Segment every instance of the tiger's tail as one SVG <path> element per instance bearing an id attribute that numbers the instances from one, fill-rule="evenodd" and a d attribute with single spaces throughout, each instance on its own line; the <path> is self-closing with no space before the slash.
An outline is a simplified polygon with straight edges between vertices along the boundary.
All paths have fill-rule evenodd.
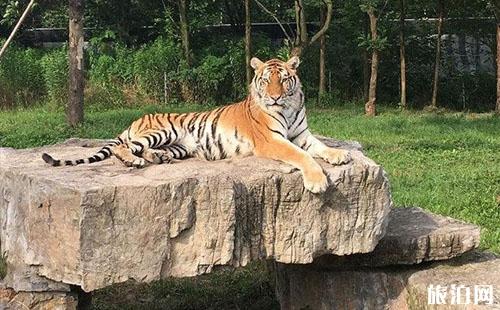
<path id="1" fill-rule="evenodd" d="M 107 145 L 103 147 L 97 152 L 94 155 L 87 158 L 83 158 L 74 160 L 63 160 L 55 159 L 50 155 L 46 153 L 42 153 L 42 159 L 48 164 L 52 166 L 73 166 L 83 164 L 89 164 L 94 163 L 105 160 L 110 157 L 112 153 L 111 151 L 111 147 L 122 144 L 124 142 L 119 138 L 110 141 Z"/>

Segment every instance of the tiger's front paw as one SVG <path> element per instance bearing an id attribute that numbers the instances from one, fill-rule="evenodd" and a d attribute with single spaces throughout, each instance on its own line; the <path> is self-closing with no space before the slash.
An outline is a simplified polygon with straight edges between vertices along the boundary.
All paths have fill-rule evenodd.
<path id="1" fill-rule="evenodd" d="M 341 149 L 328 148 L 325 152 L 323 159 L 329 163 L 333 165 L 339 165 L 347 163 L 351 161 L 352 159 L 350 151 Z"/>
<path id="2" fill-rule="evenodd" d="M 321 169 L 317 170 L 316 168 L 316 170 L 312 172 L 304 173 L 304 186 L 305 188 L 313 193 L 320 193 L 325 192 L 328 186 L 328 180 L 326 176 Z"/>

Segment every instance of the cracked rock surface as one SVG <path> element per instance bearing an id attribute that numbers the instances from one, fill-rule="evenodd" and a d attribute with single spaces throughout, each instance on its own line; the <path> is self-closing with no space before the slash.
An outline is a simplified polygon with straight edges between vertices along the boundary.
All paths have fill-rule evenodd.
<path id="1" fill-rule="evenodd" d="M 390 211 L 389 222 L 386 233 L 372 252 L 365 254 L 357 254 L 342 256 L 326 255 L 315 260 L 315 266 L 322 268 L 351 267 L 376 267 L 394 265 L 409 265 L 429 261 L 445 260 L 453 258 L 479 247 L 480 241 L 480 229 L 477 225 L 466 223 L 452 218 L 434 214 L 417 207 L 409 207 L 405 208 L 395 208 Z"/>
<path id="2" fill-rule="evenodd" d="M 472 251 L 479 246 L 480 230 L 478 226 L 428 212 L 418 208 L 410 207 L 391 209 L 387 231 L 373 252 L 365 254 L 356 254 L 344 256 L 325 255 L 306 265 L 277 264 L 277 295 L 283 309 L 346 309 L 376 309 L 393 310 L 416 309 L 458 309 L 456 304 L 442 305 L 428 305 L 428 287 L 439 285 L 451 291 L 453 285 L 463 285 L 472 291 L 476 285 L 493 285 L 495 292 L 500 286 L 500 259 L 492 254 Z M 478 305 L 470 304 L 459 309 L 499 309 L 500 298 L 494 297 L 496 308 L 483 304 Z"/>
<path id="3" fill-rule="evenodd" d="M 272 259 L 281 263 L 305 264 L 324 254 L 346 255 L 371 252 L 384 234 L 392 202 L 387 179 L 382 167 L 363 155 L 357 143 L 342 143 L 327 139 L 326 143 L 352 149 L 353 162 L 336 167 L 319 161 L 331 181 L 327 193 L 316 195 L 304 190 L 300 172 L 284 173 L 288 165 L 273 161 L 251 157 L 213 162 L 192 159 L 170 164 L 151 166 L 139 170 L 125 167 L 114 158 L 96 164 L 71 167 L 50 167 L 41 160 L 41 152 L 47 152 L 59 158 L 77 158 L 90 155 L 98 149 L 99 141 L 73 139 L 64 144 L 25 150 L 0 149 L 0 236 L 2 251 L 7 251 L 9 273 L 24 269 L 26 277 L 6 278 L 6 285 L 17 290 L 29 284 L 32 277 L 37 277 L 40 290 L 67 290 L 66 284 L 76 284 L 89 291 L 131 279 L 144 282 L 171 276 L 182 277 L 207 273 L 217 266 L 241 266 L 258 259 Z"/>
<path id="4" fill-rule="evenodd" d="M 483 310 L 500 309 L 500 279 L 498 270 L 500 270 L 500 258 L 494 254 L 473 251 L 450 260 L 403 266 L 390 266 L 374 268 L 338 269 L 318 269 L 295 266 L 280 265 L 278 269 L 278 297 L 282 309 L 292 310 L 297 309 L 363 309 L 386 310 L 412 310 L 416 309 L 429 310 L 454 310 L 458 309 L 471 310 Z M 430 292 L 435 292 L 436 288 L 442 292 L 441 299 L 437 305 Z M 479 299 L 477 294 L 478 288 L 491 292 Z"/>

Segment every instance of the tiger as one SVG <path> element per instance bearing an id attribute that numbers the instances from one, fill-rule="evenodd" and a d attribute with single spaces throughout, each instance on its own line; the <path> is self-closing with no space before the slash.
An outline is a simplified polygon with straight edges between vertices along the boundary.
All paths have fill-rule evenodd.
<path id="1" fill-rule="evenodd" d="M 259 157 L 277 160 L 288 164 L 302 173 L 304 187 L 312 193 L 321 193 L 327 189 L 328 180 L 322 168 L 314 158 L 320 158 L 333 165 L 345 164 L 351 160 L 351 155 L 348 150 L 332 148 L 327 146 L 311 134 L 308 126 L 301 82 L 297 74 L 297 69 L 300 63 L 299 57 L 293 56 L 287 61 L 272 59 L 264 62 L 255 57 L 251 59 L 250 64 L 254 71 L 254 76 L 249 87 L 249 94 L 243 101 L 204 112 L 181 113 L 148 114 L 135 121 L 115 139 L 112 140 L 91 157 L 74 160 L 59 160 L 46 153 L 41 156 L 44 161 L 53 166 L 69 166 L 95 163 L 106 159 L 113 155 L 127 166 L 139 168 L 152 164 L 170 163 L 175 160 L 193 157 L 212 161 L 253 155 Z"/>

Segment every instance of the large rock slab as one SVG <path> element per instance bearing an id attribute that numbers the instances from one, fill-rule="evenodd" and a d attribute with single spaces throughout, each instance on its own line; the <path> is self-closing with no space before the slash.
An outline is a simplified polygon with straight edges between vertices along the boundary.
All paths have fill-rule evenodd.
<path id="1" fill-rule="evenodd" d="M 292 268 L 282 265 L 279 270 L 278 287 L 278 296 L 283 310 L 304 309 L 326 310 L 347 309 L 394 310 L 432 310 L 453 310 L 457 309 L 470 310 L 479 310 L 500 309 L 500 258 L 490 253 L 473 252 L 451 260 L 401 267 L 390 267 L 329 270 L 310 269 L 298 267 Z"/>
<path id="2" fill-rule="evenodd" d="M 427 264 L 415 265 L 424 262 L 452 259 L 477 248 L 480 240 L 480 231 L 477 226 L 427 212 L 419 208 L 395 208 L 390 212 L 386 236 L 382 238 L 373 252 L 365 254 L 354 254 L 341 257 L 332 255 L 328 255 L 318 258 L 312 264 L 302 265 L 293 265 L 277 264 L 277 294 L 283 309 L 415 309 L 427 309 L 427 287 L 432 284 L 446 286 L 451 290 L 453 284 L 458 285 L 462 284 L 474 289 L 474 285 L 500 285 L 500 260 L 488 254 L 476 254 L 463 259 L 431 267 Z M 448 297 L 452 294 L 450 290 Z"/>
<path id="3" fill-rule="evenodd" d="M 194 159 L 168 165 L 152 166 L 139 170 L 125 167 L 114 159 L 96 164 L 56 168 L 45 165 L 40 156 L 43 151 L 65 159 L 90 155 L 97 150 L 98 142 L 74 140 L 67 144 L 27 150 L 0 149 L 0 238 L 3 251 L 7 252 L 9 266 L 15 271 L 33 267 L 37 275 L 54 281 L 78 285 L 88 291 L 131 279 L 144 282 L 170 276 L 193 276 L 209 272 L 216 266 L 242 266 L 255 259 L 273 259 L 281 263 L 305 264 L 324 254 L 344 255 L 371 252 L 384 234 L 391 203 L 388 181 L 382 168 L 356 149 L 357 144 L 339 144 L 344 147 L 353 149 L 353 161 L 347 165 L 333 166 L 320 162 L 331 180 L 327 193 L 316 195 L 304 190 L 300 172 L 282 173 L 287 166 L 279 162 L 251 157 L 231 161 L 207 162 Z M 6 284 L 15 289 L 20 284 L 12 281 Z"/>
<path id="4" fill-rule="evenodd" d="M 397 208 L 391 210 L 389 217 L 389 222 L 386 233 L 372 252 L 365 254 L 357 254 L 342 256 L 326 255 L 315 260 L 315 267 L 326 268 L 347 267 L 351 266 L 356 267 L 364 266 L 371 267 L 394 265 L 416 264 L 427 261 L 444 260 L 455 257 L 478 247 L 480 243 L 480 228 L 476 225 L 467 223 L 448 217 L 436 215 L 417 207 Z"/>

